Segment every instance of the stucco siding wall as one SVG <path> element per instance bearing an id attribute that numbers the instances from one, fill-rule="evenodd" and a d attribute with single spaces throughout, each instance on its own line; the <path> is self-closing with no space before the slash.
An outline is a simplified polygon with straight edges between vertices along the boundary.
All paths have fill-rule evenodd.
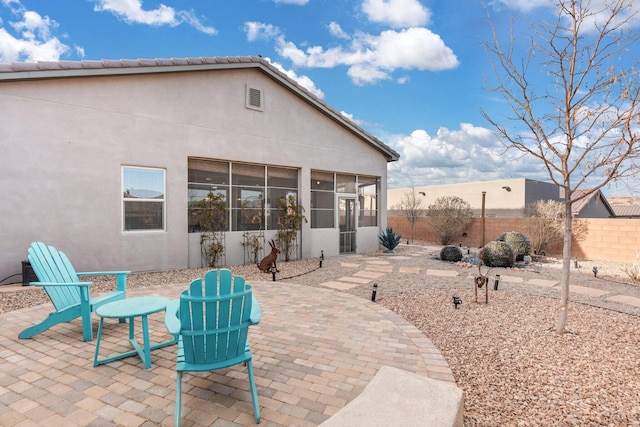
<path id="1" fill-rule="evenodd" d="M 300 203 L 308 210 L 310 205 L 309 174 L 314 169 L 382 177 L 381 213 L 386 202 L 386 160 L 381 153 L 260 72 L 253 70 L 243 70 L 59 79 L 22 82 L 1 82 L 0 87 L 0 136 L 3 202 L 0 206 L 3 228 L 0 243 L 0 278 L 18 272 L 30 242 L 40 240 L 66 251 L 78 270 L 130 269 L 134 271 L 185 268 L 199 256 L 198 239 L 187 234 L 187 159 L 191 156 L 300 168 Z M 161 168 L 166 170 L 166 231 L 122 232 L 122 208 L 121 169 L 123 165 Z M 246 84 L 264 91 L 264 108 L 262 112 L 245 108 Z M 314 243 L 309 223 L 303 226 L 303 257 L 316 256 L 324 245 Z M 228 262 L 242 262 L 239 237 L 231 236 L 227 239 L 240 247 L 228 250 Z M 337 238 L 334 251 L 325 248 L 326 256 L 337 253 Z"/>

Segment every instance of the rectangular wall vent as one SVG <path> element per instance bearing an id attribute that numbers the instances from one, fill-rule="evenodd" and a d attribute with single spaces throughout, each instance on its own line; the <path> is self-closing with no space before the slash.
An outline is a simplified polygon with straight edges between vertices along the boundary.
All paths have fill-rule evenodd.
<path id="1" fill-rule="evenodd" d="M 255 109 L 253 110 L 263 111 L 263 94 L 262 90 L 255 88 L 247 86 L 246 95 L 246 108 Z"/>

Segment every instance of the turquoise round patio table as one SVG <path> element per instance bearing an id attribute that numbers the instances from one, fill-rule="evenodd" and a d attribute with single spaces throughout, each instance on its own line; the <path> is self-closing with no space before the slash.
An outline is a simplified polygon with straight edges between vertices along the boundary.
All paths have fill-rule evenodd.
<path id="1" fill-rule="evenodd" d="M 137 354 L 141 359 L 147 369 L 151 367 L 151 350 L 176 343 L 175 339 L 152 345 L 150 344 L 148 322 L 148 316 L 158 312 L 165 311 L 169 299 L 164 297 L 156 296 L 142 296 L 140 297 L 128 298 L 108 303 L 96 309 L 95 313 L 100 317 L 98 333 L 94 358 L 94 367 L 106 363 L 116 360 L 132 356 Z M 105 318 L 129 319 L 129 340 L 135 350 L 106 357 L 102 359 L 98 358 L 103 329 L 103 323 Z M 134 325 L 136 317 L 140 317 L 142 322 L 143 345 L 141 347 L 135 337 Z"/>

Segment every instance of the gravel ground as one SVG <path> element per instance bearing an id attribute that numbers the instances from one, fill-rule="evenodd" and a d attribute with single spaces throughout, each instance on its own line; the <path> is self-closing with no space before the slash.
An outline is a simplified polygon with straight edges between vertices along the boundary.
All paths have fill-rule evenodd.
<path id="1" fill-rule="evenodd" d="M 447 263 L 438 260 L 439 247 L 416 245 L 400 245 L 397 255 L 377 254 L 339 256 L 325 259 L 321 269 L 317 258 L 280 264 L 277 280 L 316 286 L 324 282 L 350 276 L 370 265 L 392 265 L 395 271 L 378 278 L 377 302 L 404 317 L 425 333 L 441 351 L 450 365 L 458 384 L 464 391 L 465 406 L 464 417 L 466 426 L 640 426 L 640 308 L 606 301 L 604 297 L 589 297 L 572 293 L 568 318 L 568 333 L 560 335 L 555 332 L 558 310 L 559 289 L 527 284 L 530 279 L 560 280 L 561 267 L 558 259 L 538 259 L 528 265 L 520 264 L 513 268 L 481 269 L 489 278 L 489 304 L 484 304 L 485 288 L 479 290 L 476 304 L 472 277 L 478 272 L 476 255 L 471 253 L 460 263 Z M 640 297 L 640 286 L 632 283 L 624 271 L 629 265 L 598 261 L 579 261 L 579 268 L 572 267 L 572 284 L 603 290 L 611 293 Z M 163 283 L 187 283 L 204 274 L 204 268 L 156 273 L 132 274 L 128 280 L 128 287 L 153 286 Z M 47 302 L 47 296 L 40 290 L 26 288 L 0 292 L 0 313 Z M 250 281 L 271 280 L 271 274 L 262 273 L 251 265 L 230 268 Z M 353 288 L 347 292 L 369 299 L 373 288 L 368 284 Z M 458 276 L 447 277 L 427 275 L 426 269 L 458 271 Z M 496 273 L 505 278 L 522 278 L 522 284 L 501 279 L 498 292 L 493 290 L 493 283 Z M 98 280 L 92 292 L 107 290 L 113 286 L 109 281 Z M 453 294 L 463 300 L 457 310 L 452 303 Z M 592 273 L 592 266 L 598 266 L 597 278 Z M 406 268 L 404 273 L 398 273 L 400 267 Z"/>

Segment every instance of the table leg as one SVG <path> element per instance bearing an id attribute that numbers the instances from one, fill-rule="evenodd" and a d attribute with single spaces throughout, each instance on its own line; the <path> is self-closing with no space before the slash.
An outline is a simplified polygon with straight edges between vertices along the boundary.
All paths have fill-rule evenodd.
<path id="1" fill-rule="evenodd" d="M 96 344 L 96 352 L 94 358 L 94 366 L 116 360 L 136 355 L 138 355 L 147 369 L 151 368 L 151 350 L 152 350 L 177 343 L 175 338 L 170 340 L 152 345 L 150 343 L 148 320 L 148 315 L 143 315 L 141 317 L 142 322 L 143 344 L 142 348 L 135 338 L 134 324 L 136 316 L 128 318 L 129 320 L 129 340 L 134 349 L 134 350 L 108 357 L 98 360 L 98 354 L 102 332 L 103 319 L 101 316 L 98 333 L 98 338 Z"/>
<path id="2" fill-rule="evenodd" d="M 131 317 L 130 319 L 129 317 L 129 340 L 134 339 L 135 335 L 134 330 L 135 317 Z"/>
<path id="3" fill-rule="evenodd" d="M 144 356 L 143 361 L 145 364 L 146 368 L 150 368 L 151 366 L 150 347 L 149 340 L 148 319 L 146 315 L 142 317 L 143 340 L 144 352 Z"/>
<path id="4" fill-rule="evenodd" d="M 104 318 L 100 317 L 98 333 L 96 344 L 96 348 L 94 356 L 94 361 L 93 365 L 94 367 L 98 365 L 98 356 L 102 333 L 103 323 Z"/>

